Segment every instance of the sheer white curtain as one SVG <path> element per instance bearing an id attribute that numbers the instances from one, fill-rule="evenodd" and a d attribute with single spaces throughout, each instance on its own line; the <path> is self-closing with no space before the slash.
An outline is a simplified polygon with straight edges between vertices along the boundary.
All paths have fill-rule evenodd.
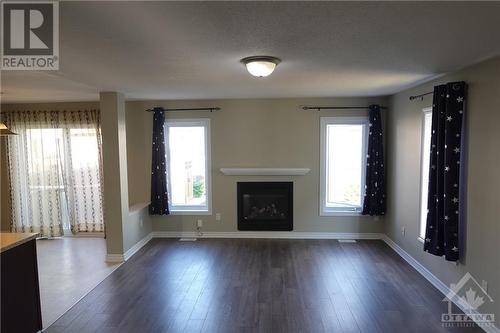
<path id="1" fill-rule="evenodd" d="M 4 118 L 8 127 L 19 135 L 8 137 L 7 145 L 12 218 L 11 227 L 14 232 L 38 232 L 43 236 L 52 237 L 64 235 L 64 229 L 71 229 L 72 233 L 83 232 L 95 232 L 104 231 L 103 216 L 100 119 L 98 110 L 87 110 L 83 111 L 22 111 L 5 113 Z"/>

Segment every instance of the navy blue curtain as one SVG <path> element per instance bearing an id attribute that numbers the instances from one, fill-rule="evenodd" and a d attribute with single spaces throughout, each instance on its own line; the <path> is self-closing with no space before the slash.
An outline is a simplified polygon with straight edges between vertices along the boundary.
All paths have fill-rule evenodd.
<path id="1" fill-rule="evenodd" d="M 170 214 L 168 206 L 167 175 L 167 170 L 165 142 L 165 124 L 164 109 L 156 107 L 153 111 L 153 127 L 152 150 L 152 161 L 151 184 L 151 202 L 149 208 L 150 215 L 166 215 Z"/>
<path id="2" fill-rule="evenodd" d="M 459 231 L 459 223 L 461 207 L 460 200 L 460 181 L 462 138 L 463 134 L 462 121 L 465 107 L 466 89 L 466 82 L 453 82 L 434 87 L 433 97 L 431 147 L 428 194 L 428 208 L 424 251 L 439 256 L 444 256 L 447 261 L 458 261 L 460 252 L 459 245 L 460 236 Z"/>
<path id="3" fill-rule="evenodd" d="M 369 129 L 366 171 L 366 175 L 364 199 L 362 214 L 376 216 L 385 215 L 386 205 L 386 198 L 385 196 L 386 190 L 383 145 L 383 138 L 380 105 L 371 105 L 369 108 Z"/>

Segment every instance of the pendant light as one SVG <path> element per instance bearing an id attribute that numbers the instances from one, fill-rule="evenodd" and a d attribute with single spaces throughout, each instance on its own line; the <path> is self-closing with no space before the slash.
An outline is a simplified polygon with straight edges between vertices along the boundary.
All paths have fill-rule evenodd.
<path id="1" fill-rule="evenodd" d="M 0 122 L 0 136 L 6 136 L 13 135 L 17 135 L 17 133 L 12 132 L 4 123 Z"/>

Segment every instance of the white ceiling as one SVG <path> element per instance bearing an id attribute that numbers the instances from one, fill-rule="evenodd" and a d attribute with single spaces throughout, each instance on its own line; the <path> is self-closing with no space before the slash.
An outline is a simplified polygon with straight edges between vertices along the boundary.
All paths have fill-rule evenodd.
<path id="1" fill-rule="evenodd" d="M 97 100 L 99 91 L 121 91 L 130 99 L 204 99 L 229 98 L 321 97 L 388 95 L 446 72 L 453 71 L 500 53 L 500 2 L 251 2 L 60 2 L 61 69 L 53 72 L 2 71 L 2 102 L 65 101 Z M 270 77 L 261 79 L 251 77 L 239 60 L 251 55 L 271 55 L 281 58 L 282 62 Z"/>

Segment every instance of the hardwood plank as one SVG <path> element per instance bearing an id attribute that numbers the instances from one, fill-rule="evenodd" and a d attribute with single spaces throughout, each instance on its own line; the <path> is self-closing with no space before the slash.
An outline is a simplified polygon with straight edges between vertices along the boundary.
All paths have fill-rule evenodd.
<path id="1" fill-rule="evenodd" d="M 154 239 L 119 268 L 50 327 L 47 332 L 273 332 L 483 332 L 478 328 L 443 328 L 440 321 L 441 313 L 447 310 L 440 293 L 386 245 L 380 241 L 359 241 L 353 244 L 340 243 L 333 240 L 203 239 L 188 243 L 170 239 Z"/>

